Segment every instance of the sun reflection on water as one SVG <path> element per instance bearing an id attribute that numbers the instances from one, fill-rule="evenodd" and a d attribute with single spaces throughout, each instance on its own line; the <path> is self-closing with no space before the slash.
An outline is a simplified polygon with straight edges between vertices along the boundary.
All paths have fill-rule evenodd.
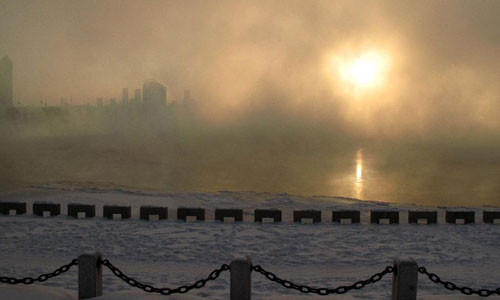
<path id="1" fill-rule="evenodd" d="M 357 153 L 356 160 L 356 170 L 355 191 L 355 197 L 359 199 L 362 199 L 363 193 L 363 158 L 362 149 L 359 149 Z"/>

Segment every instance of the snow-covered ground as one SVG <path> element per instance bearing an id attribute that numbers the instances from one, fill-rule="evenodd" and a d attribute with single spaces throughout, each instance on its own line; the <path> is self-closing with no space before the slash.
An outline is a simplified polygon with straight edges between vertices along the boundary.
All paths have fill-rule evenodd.
<path id="1" fill-rule="evenodd" d="M 186 193 L 166 193 L 129 190 L 108 186 L 58 184 L 35 187 L 20 191 L 0 194 L 0 201 L 25 201 L 28 205 L 28 213 L 23 216 L 0 216 L 0 276 L 24 277 L 34 276 L 54 270 L 82 253 L 97 250 L 129 276 L 158 287 L 171 287 L 193 283 L 224 263 L 229 263 L 233 258 L 250 256 L 254 264 L 258 264 L 280 276 L 297 283 L 323 287 L 334 287 L 365 279 L 391 265 L 396 256 L 411 256 L 420 265 L 450 281 L 475 288 L 500 288 L 500 225 L 475 224 L 471 225 L 456 225 L 444 224 L 444 208 L 438 208 L 440 225 L 406 225 L 407 211 L 418 207 L 333 197 L 302 197 L 289 195 L 248 192 Z M 297 291 L 285 289 L 254 272 L 252 276 L 253 299 L 263 299 L 275 295 L 290 300 L 292 295 L 301 296 Z M 391 274 L 379 282 L 335 299 L 389 299 L 391 287 Z M 214 299 L 229 299 L 229 273 L 225 272 L 216 280 L 199 290 L 192 290 L 188 295 Z M 394 208 L 401 210 L 400 225 L 368 225 L 369 209 Z M 182 206 L 206 207 L 208 220 L 204 222 L 187 223 L 176 221 L 176 208 Z M 331 223 L 331 210 L 337 208 L 362 210 L 362 224 L 340 225 Z M 283 210 L 284 221 L 279 224 L 262 224 L 252 223 L 254 208 L 278 208 Z M 138 219 L 140 205 L 160 205 L 169 207 L 169 220 L 151 222 Z M 31 216 L 31 206 L 34 201 L 49 201 L 61 204 L 62 216 L 48 218 Z M 296 209 L 321 209 L 324 222 L 312 225 L 292 224 L 292 211 Z M 66 273 L 44 282 L 44 286 L 63 288 L 77 295 L 77 267 Z M 66 216 L 67 203 L 95 203 L 97 217 L 92 219 L 74 219 Z M 132 220 L 112 220 L 102 219 L 102 208 L 104 204 L 132 205 Z M 213 221 L 215 208 L 243 208 L 245 214 L 243 223 L 223 224 Z M 453 299 L 459 299 L 457 292 L 449 292 L 420 275 L 418 290 L 419 297 L 448 294 Z M 133 289 L 104 268 L 103 278 L 104 294 Z M 17 287 L 0 284 L 0 292 L 10 293 L 30 290 L 23 286 Z M 477 206 L 477 220 L 481 219 L 481 208 Z"/>

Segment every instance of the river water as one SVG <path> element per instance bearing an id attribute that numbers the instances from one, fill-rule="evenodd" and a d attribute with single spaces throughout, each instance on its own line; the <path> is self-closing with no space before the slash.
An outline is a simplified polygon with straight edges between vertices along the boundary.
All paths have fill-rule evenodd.
<path id="1" fill-rule="evenodd" d="M 178 137 L 174 139 L 157 137 L 143 141 L 94 136 L 90 137 L 67 137 L 6 140 L 0 151 L 0 188 L 4 191 L 40 184 L 59 182 L 68 182 L 90 184 L 111 184 L 125 188 L 170 191 L 193 191 L 210 192 L 223 190 L 280 193 L 303 195 L 341 196 L 366 200 L 437 206 L 500 206 L 500 152 L 496 146 L 446 143 L 371 143 L 337 142 L 325 143 L 320 140 L 284 139 L 240 138 L 202 138 L 184 139 Z"/>

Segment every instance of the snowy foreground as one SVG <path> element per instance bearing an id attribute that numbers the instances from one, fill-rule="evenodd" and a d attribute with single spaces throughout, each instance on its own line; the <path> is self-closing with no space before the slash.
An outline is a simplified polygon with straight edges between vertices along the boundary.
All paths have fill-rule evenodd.
<path id="1" fill-rule="evenodd" d="M 37 276 L 54 270 L 85 252 L 99 251 L 126 274 L 142 282 L 159 287 L 173 287 L 193 283 L 224 263 L 229 263 L 233 258 L 250 256 L 254 264 L 258 264 L 279 276 L 297 283 L 320 287 L 332 287 L 351 284 L 381 271 L 399 256 L 409 256 L 445 280 L 478 289 L 500 287 L 500 225 L 454 225 L 444 224 L 444 208 L 438 208 L 440 225 L 408 225 L 406 211 L 417 207 L 332 197 L 300 197 L 288 195 L 246 192 L 190 193 L 158 193 L 110 188 L 66 185 L 35 187 L 22 191 L 0 194 L 0 201 L 27 201 L 28 213 L 24 216 L 0 216 L 0 276 L 18 277 Z M 77 267 L 42 284 L 29 286 L 0 284 L 0 299 L 77 299 Z M 97 299 L 165 299 L 160 295 L 150 295 L 132 288 L 104 268 L 103 275 L 104 296 Z M 293 290 L 286 289 L 254 272 L 252 276 L 253 299 L 312 299 Z M 204 288 L 190 291 L 188 295 L 168 296 L 168 299 L 190 300 L 197 299 L 229 299 L 229 272 L 224 272 L 217 280 L 209 282 Z M 392 273 L 376 283 L 341 296 L 327 297 L 315 296 L 323 299 L 390 299 Z M 456 292 L 449 292 L 420 275 L 418 290 L 419 299 L 475 299 L 479 297 L 461 296 Z M 368 225 L 369 209 L 396 208 L 401 211 L 401 225 Z M 208 209 L 208 221 L 188 223 L 175 221 L 178 206 L 196 206 Z M 283 210 L 284 223 L 276 224 L 254 224 L 252 214 L 254 208 L 279 208 Z M 331 223 L 331 210 L 337 208 L 362 210 L 362 224 L 340 225 Z M 160 205 L 169 207 L 169 220 L 151 222 L 137 219 L 140 205 Z M 97 218 L 92 219 L 75 219 L 65 216 L 67 203 L 96 203 Z M 31 204 L 35 201 L 61 202 L 62 216 L 48 218 L 31 216 Z M 223 224 L 213 221 L 215 208 L 242 208 L 245 212 L 245 223 Z M 306 225 L 290 223 L 293 209 L 322 209 L 322 224 Z M 102 218 L 102 204 L 132 205 L 132 220 L 108 220 Z M 482 208 L 473 208 L 478 212 L 476 217 L 479 221 Z"/>

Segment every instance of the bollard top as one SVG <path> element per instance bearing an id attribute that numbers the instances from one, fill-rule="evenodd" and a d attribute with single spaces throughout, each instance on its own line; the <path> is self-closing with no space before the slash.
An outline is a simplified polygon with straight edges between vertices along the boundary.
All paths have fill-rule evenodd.
<path id="1" fill-rule="evenodd" d="M 94 252 L 84 253 L 79 256 L 79 260 L 81 258 L 102 258 L 102 255 L 100 251 L 98 251 Z"/>
<path id="2" fill-rule="evenodd" d="M 416 261 L 411 257 L 396 257 L 394 260 L 394 264 L 397 265 L 417 265 Z"/>
<path id="3" fill-rule="evenodd" d="M 402 267 L 406 269 L 409 268 L 413 269 L 414 268 L 415 270 L 418 269 L 418 266 L 415 260 L 411 257 L 398 257 L 394 259 L 394 274 L 395 276 L 398 272 L 399 274 L 399 269 Z"/>
<path id="4" fill-rule="evenodd" d="M 248 256 L 243 258 L 242 257 L 236 258 L 231 261 L 231 265 L 236 264 L 247 264 L 252 265 L 251 258 L 252 257 Z"/>

